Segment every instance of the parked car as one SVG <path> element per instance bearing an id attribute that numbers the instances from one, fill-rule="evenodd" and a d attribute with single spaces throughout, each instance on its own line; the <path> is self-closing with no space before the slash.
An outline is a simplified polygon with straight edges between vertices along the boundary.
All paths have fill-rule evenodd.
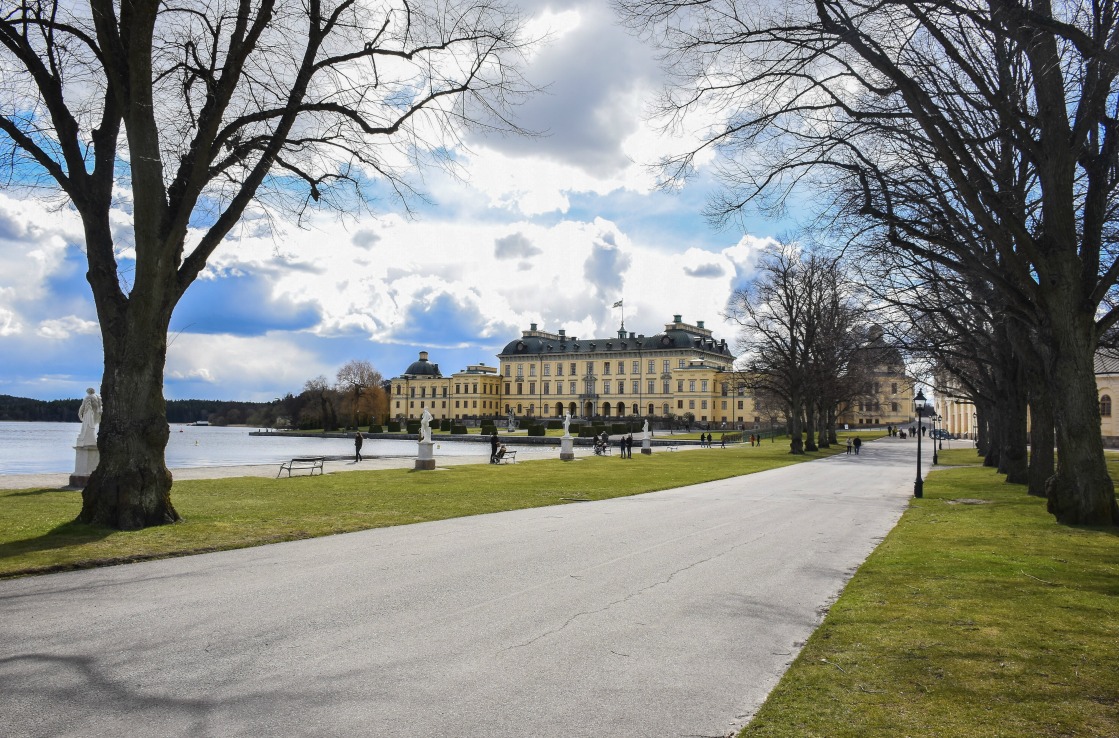
<path id="1" fill-rule="evenodd" d="M 949 432 L 944 429 L 938 429 L 931 430 L 930 434 L 930 438 L 937 440 L 953 440 L 953 435 Z"/>

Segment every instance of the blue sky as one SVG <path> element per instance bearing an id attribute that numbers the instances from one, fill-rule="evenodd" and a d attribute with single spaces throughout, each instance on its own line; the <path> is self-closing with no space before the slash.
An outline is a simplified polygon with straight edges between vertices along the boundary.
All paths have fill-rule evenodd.
<path id="1" fill-rule="evenodd" d="M 736 330 L 719 317 L 730 295 L 748 274 L 757 250 L 783 230 L 782 225 L 755 219 L 745 231 L 712 231 L 699 215 L 712 184 L 703 161 L 695 181 L 679 192 L 659 192 L 646 165 L 694 140 L 695 131 L 662 136 L 645 117 L 645 107 L 662 82 L 653 51 L 618 27 L 602 0 L 520 1 L 535 30 L 551 30 L 551 40 L 534 54 L 527 71 L 532 82 L 549 88 L 518 111 L 521 124 L 547 134 L 534 139 L 470 137 L 455 157 L 462 167 L 461 180 L 433 170 L 423 174 L 423 188 L 432 201 L 411 220 L 389 202 L 375 216 L 314 215 L 304 228 L 281 222 L 274 234 L 260 235 L 248 224 L 218 250 L 200 280 L 190 289 L 173 316 L 164 394 L 169 398 L 268 400 L 300 389 L 306 380 L 321 374 L 331 378 L 348 359 L 368 359 L 387 378 L 398 374 L 424 350 L 448 373 L 477 362 L 496 363 L 495 353 L 534 322 L 549 332 L 564 328 L 570 336 L 608 335 L 617 330 L 621 312 L 610 306 L 623 299 L 626 329 L 651 335 L 678 313 L 691 323 L 700 320 L 733 344 Z M 102 355 L 78 220 L 67 208 L 0 190 L 0 393 L 47 399 L 77 397 L 100 381 Z M 128 207 L 113 215 L 120 245 L 130 243 Z"/>

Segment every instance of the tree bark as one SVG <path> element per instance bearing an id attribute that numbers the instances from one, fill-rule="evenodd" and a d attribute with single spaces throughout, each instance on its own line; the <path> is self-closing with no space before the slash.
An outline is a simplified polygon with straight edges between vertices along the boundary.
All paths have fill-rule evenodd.
<path id="1" fill-rule="evenodd" d="M 806 442 L 803 450 L 809 452 L 813 452 L 819 450 L 816 441 L 816 421 L 815 402 L 810 400 L 806 402 L 804 407 L 805 417 L 804 427 L 806 432 Z"/>
<path id="2" fill-rule="evenodd" d="M 1033 386 L 1030 397 L 1030 445 L 1028 495 L 1046 498 L 1046 482 L 1055 472 L 1054 443 L 1054 415 L 1050 399 L 1042 387 Z"/>
<path id="3" fill-rule="evenodd" d="M 99 463 L 82 493 L 83 505 L 77 521 L 125 530 L 132 530 L 180 521 L 180 516 L 172 505 L 170 495 L 172 476 L 165 463 L 164 453 L 169 434 L 163 390 L 163 380 L 167 343 L 167 329 L 171 308 L 165 301 L 146 293 L 132 295 L 123 305 L 101 299 L 102 334 L 105 368 L 101 388 L 104 411 L 98 435 Z"/>
<path id="4" fill-rule="evenodd" d="M 1089 314 L 1081 314 L 1074 306 L 1055 299 L 1050 305 L 1051 330 L 1043 338 L 1051 343 L 1053 351 L 1048 381 L 1055 411 L 1058 446 L 1056 473 L 1046 482 L 1047 509 L 1060 523 L 1082 525 L 1119 525 L 1119 513 L 1113 483 L 1107 471 L 1102 442 L 1097 389 L 1094 370 L 1094 317 Z"/>

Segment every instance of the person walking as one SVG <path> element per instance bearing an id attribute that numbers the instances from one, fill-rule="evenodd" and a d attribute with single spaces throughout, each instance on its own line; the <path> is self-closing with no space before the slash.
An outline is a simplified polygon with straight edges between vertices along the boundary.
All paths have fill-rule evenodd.
<path id="1" fill-rule="evenodd" d="M 626 437 L 626 457 L 632 459 L 633 438 L 632 433 L 628 433 Z"/>
<path id="2" fill-rule="evenodd" d="M 355 454 L 355 463 L 361 462 L 363 459 L 361 454 L 361 450 L 363 445 L 363 437 L 360 431 L 359 431 L 354 434 Z"/>
<path id="3" fill-rule="evenodd" d="M 852 453 L 852 440 L 848 437 L 846 440 L 846 454 L 849 455 Z"/>
<path id="4" fill-rule="evenodd" d="M 855 455 L 859 455 L 862 443 L 861 438 L 856 436 L 853 441 L 853 446 Z"/>
<path id="5" fill-rule="evenodd" d="M 491 451 L 490 463 L 493 464 L 499 463 L 497 458 L 499 442 L 497 431 L 495 429 L 492 434 L 490 439 Z"/>
<path id="6" fill-rule="evenodd" d="M 617 447 L 619 452 L 619 457 L 623 459 L 625 458 L 625 435 L 619 436 Z"/>

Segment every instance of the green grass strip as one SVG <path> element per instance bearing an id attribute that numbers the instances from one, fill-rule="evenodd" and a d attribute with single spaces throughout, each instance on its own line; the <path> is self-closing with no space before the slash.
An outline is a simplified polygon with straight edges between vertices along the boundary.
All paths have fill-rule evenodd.
<path id="1" fill-rule="evenodd" d="M 661 450 L 626 461 L 616 457 L 585 457 L 577 461 L 541 460 L 498 466 L 486 464 L 455 466 L 434 471 L 392 470 L 364 471 L 275 479 L 253 477 L 175 482 L 172 501 L 186 522 L 129 533 L 73 523 L 81 504 L 79 492 L 50 489 L 0 491 L 0 578 L 236 548 L 340 533 L 509 510 L 626 496 L 757 472 L 817 458 L 842 451 L 842 443 L 826 451 L 790 457 L 787 441 L 670 453 Z"/>
<path id="2" fill-rule="evenodd" d="M 860 569 L 741 737 L 876 738 L 951 736 L 955 738 L 1053 738 L 1071 736 L 1119 737 L 1119 530 L 1060 527 L 1045 510 L 1045 501 L 1027 496 L 1024 486 L 1005 484 L 993 469 L 980 467 L 974 450 L 950 450 L 940 454 L 942 469 L 928 476 L 922 500 L 915 500 L 896 527 Z M 1112 478 L 1119 478 L 1119 467 L 1112 457 Z"/>

